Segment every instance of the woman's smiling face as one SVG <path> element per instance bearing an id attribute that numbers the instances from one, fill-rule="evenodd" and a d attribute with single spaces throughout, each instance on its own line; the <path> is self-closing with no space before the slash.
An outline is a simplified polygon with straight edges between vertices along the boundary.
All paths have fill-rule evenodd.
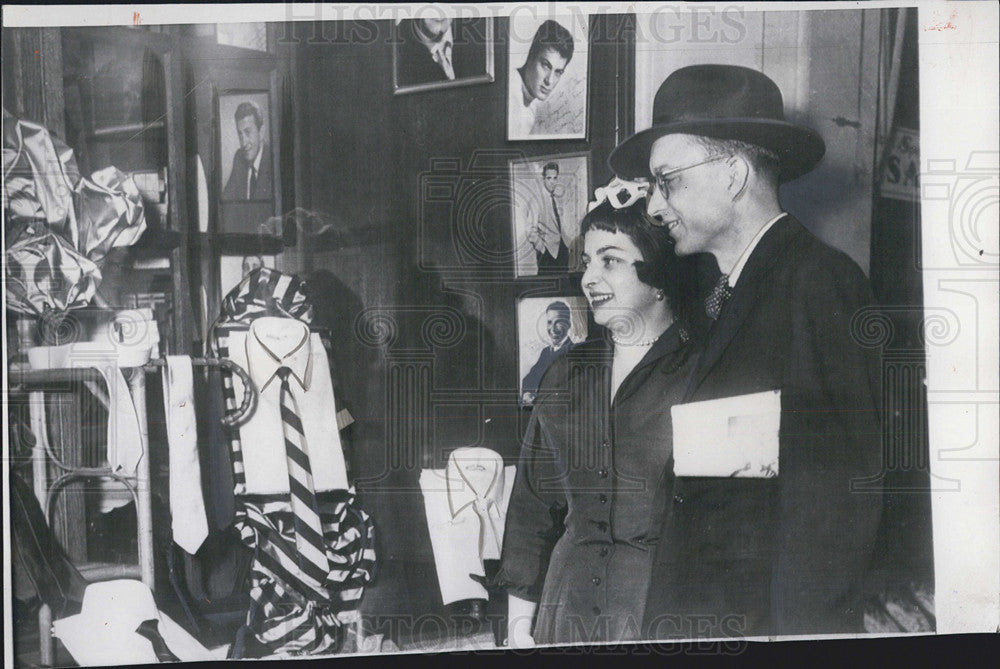
<path id="1" fill-rule="evenodd" d="M 627 234 L 591 228 L 585 235 L 582 259 L 585 269 L 581 282 L 583 291 L 590 305 L 596 323 L 617 330 L 627 331 L 641 338 L 646 323 L 656 322 L 653 317 L 654 309 L 663 309 L 663 303 L 656 299 L 657 290 L 639 280 L 634 262 L 644 260 L 641 251 Z"/>

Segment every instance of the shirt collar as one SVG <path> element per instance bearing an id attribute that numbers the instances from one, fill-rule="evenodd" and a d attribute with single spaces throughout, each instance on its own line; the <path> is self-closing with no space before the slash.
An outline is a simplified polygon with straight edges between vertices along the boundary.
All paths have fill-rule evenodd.
<path id="1" fill-rule="evenodd" d="M 311 382 L 312 361 L 309 329 L 307 325 L 295 319 L 268 317 L 261 317 L 251 323 L 246 340 L 246 349 L 249 376 L 262 393 L 281 367 L 288 367 L 303 390 L 308 392 Z"/>
<path id="2" fill-rule="evenodd" d="M 446 475 L 449 509 L 453 517 L 478 500 L 482 499 L 498 507 L 501 501 L 505 484 L 504 479 L 505 473 L 503 461 L 499 454 L 489 449 L 477 447 L 457 448 L 449 457 L 446 469 Z"/>
<path id="3" fill-rule="evenodd" d="M 731 288 L 735 286 L 744 267 L 750 256 L 755 248 L 769 229 L 779 220 L 786 215 L 783 211 L 764 225 L 757 233 L 738 259 L 732 270 L 729 273 L 728 284 Z"/>
<path id="4" fill-rule="evenodd" d="M 451 26 L 449 26 L 445 33 L 437 40 L 431 40 L 423 31 L 418 28 L 413 31 L 420 42 L 428 49 L 432 56 L 444 49 L 446 45 L 453 43 L 453 36 Z"/>
<path id="5" fill-rule="evenodd" d="M 548 346 L 553 352 L 557 352 L 562 350 L 568 346 L 571 341 L 569 336 L 565 336 L 558 346 L 554 346 L 550 343 Z"/>
<path id="6" fill-rule="evenodd" d="M 259 176 L 260 172 L 260 166 L 262 159 L 264 145 L 263 141 L 260 146 L 257 154 L 253 162 L 253 169 Z"/>

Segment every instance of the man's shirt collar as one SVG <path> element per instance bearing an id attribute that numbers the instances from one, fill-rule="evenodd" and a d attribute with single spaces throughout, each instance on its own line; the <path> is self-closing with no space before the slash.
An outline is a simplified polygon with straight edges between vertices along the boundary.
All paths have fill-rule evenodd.
<path id="1" fill-rule="evenodd" d="M 757 233 L 743 252 L 732 269 L 729 273 L 728 284 L 731 288 L 735 286 L 743 269 L 752 253 L 755 248 L 769 229 L 779 220 L 787 214 L 785 212 L 781 212 L 762 227 Z"/>
<path id="2" fill-rule="evenodd" d="M 310 332 L 308 326 L 300 321 L 288 318 L 264 317 L 254 320 L 250 326 L 246 341 L 246 349 L 249 375 L 261 393 L 269 385 L 281 367 L 287 367 L 292 371 L 292 375 L 304 391 L 308 391 L 311 383 L 312 361 L 310 341 Z"/>
<path id="3" fill-rule="evenodd" d="M 433 40 L 428 36 L 419 28 L 415 29 L 414 32 L 418 39 L 429 51 L 433 57 L 437 57 L 438 52 L 441 52 L 448 45 L 453 44 L 453 35 L 451 26 L 450 25 L 443 35 L 438 40 Z"/>
<path id="4" fill-rule="evenodd" d="M 498 510 L 501 502 L 505 485 L 505 472 L 503 460 L 496 452 L 486 448 L 470 447 L 457 449 L 450 454 L 446 469 L 446 478 L 448 489 L 449 510 L 453 518 L 478 500 L 483 500 L 490 508 Z"/>

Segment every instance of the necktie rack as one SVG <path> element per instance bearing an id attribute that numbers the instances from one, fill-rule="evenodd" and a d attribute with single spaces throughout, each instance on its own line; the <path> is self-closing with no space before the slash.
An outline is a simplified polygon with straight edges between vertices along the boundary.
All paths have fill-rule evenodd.
<path id="1" fill-rule="evenodd" d="M 98 384 L 103 379 L 94 368 L 79 367 L 75 369 L 68 379 L 66 368 L 25 370 L 12 374 L 12 391 L 23 390 L 25 386 L 29 386 L 71 380 L 80 380 L 87 384 L 109 410 L 110 404 L 100 391 Z M 239 365 L 227 359 L 217 358 L 193 357 L 191 361 L 193 366 L 212 367 L 228 371 L 240 377 L 244 387 L 244 395 L 241 405 L 233 412 L 222 417 L 221 422 L 228 427 L 236 427 L 246 422 L 253 414 L 257 406 L 258 390 L 247 372 Z M 127 376 L 140 368 L 143 372 L 154 372 L 166 366 L 166 359 L 156 357 L 140 367 L 122 368 Z"/>
<path id="2" fill-rule="evenodd" d="M 228 371 L 240 377 L 244 388 L 244 396 L 241 404 L 234 413 L 228 414 L 221 418 L 221 422 L 228 427 L 236 427 L 246 422 L 253 414 L 256 408 L 258 399 L 258 390 L 247 372 L 239 365 L 227 359 L 219 358 L 193 358 L 191 360 L 193 366 L 213 367 Z M 142 368 L 146 371 L 153 371 L 166 365 L 166 359 L 161 358 L 151 360 Z"/>
<path id="3" fill-rule="evenodd" d="M 33 472 L 34 490 L 47 520 L 54 494 L 66 484 L 79 478 L 95 477 L 112 479 L 124 484 L 135 504 L 137 519 L 138 561 L 136 565 L 106 565 L 99 563 L 80 565 L 86 568 L 85 577 L 92 580 L 112 578 L 138 578 L 150 587 L 154 586 L 152 520 L 152 502 L 149 483 L 149 458 L 142 457 L 134 479 L 113 471 L 109 467 L 75 466 L 67 464 L 53 449 L 47 437 L 47 432 L 44 428 L 37 430 Z M 82 381 L 109 411 L 115 411 L 107 394 L 100 387 L 105 380 L 99 368 L 81 366 L 43 369 L 22 368 L 10 371 L 9 393 L 29 393 L 33 423 L 36 419 L 36 408 L 44 406 L 44 387 L 63 386 L 67 383 Z M 257 407 L 258 390 L 247 372 L 239 365 L 226 359 L 207 357 L 192 357 L 191 364 L 197 367 L 215 367 L 240 377 L 245 389 L 242 403 L 236 410 L 222 417 L 220 422 L 229 427 L 235 427 L 248 421 Z M 166 358 L 155 358 L 139 366 L 120 368 L 133 395 L 141 425 L 141 434 L 146 435 L 145 375 L 166 367 Z M 39 641 L 41 663 L 52 665 L 54 657 L 51 629 L 52 625 L 52 611 L 45 604 L 39 608 Z M 47 471 L 48 461 L 56 466 L 60 472 L 50 484 Z"/>

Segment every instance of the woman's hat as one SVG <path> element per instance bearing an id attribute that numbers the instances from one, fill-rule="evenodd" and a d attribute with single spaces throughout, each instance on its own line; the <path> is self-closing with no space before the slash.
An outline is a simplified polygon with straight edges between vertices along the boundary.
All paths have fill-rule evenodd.
<path id="1" fill-rule="evenodd" d="M 703 64 L 685 67 L 674 71 L 661 85 L 654 98 L 652 128 L 637 133 L 620 144 L 609 157 L 608 164 L 616 174 L 627 179 L 649 177 L 649 155 L 652 144 L 664 135 L 681 133 L 742 141 L 764 147 L 776 152 L 780 160 L 780 182 L 789 181 L 810 171 L 824 157 L 825 145 L 819 134 L 810 128 L 785 121 L 781 92 L 771 79 L 757 70 L 733 65 Z"/>

